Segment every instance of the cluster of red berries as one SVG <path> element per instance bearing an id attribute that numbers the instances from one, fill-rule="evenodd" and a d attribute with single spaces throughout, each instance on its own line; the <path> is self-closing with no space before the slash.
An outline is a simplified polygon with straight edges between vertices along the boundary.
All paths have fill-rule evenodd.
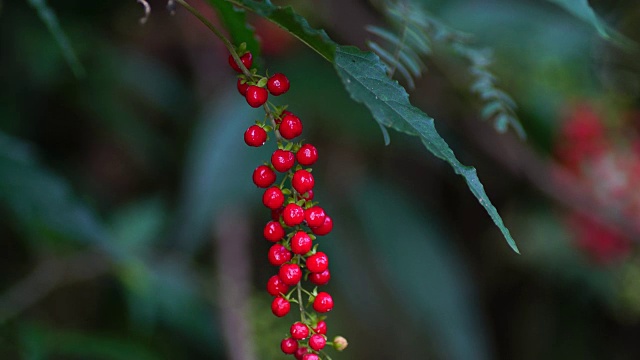
<path id="1" fill-rule="evenodd" d="M 280 342 L 283 353 L 293 355 L 299 360 L 316 360 L 321 358 L 321 352 L 328 343 L 340 351 L 346 347 L 346 339 L 337 336 L 331 343 L 326 340 L 327 327 L 324 314 L 332 310 L 334 303 L 330 294 L 316 288 L 325 285 L 330 281 L 329 261 L 326 254 L 317 250 L 318 245 L 313 243 L 318 237 L 329 234 L 333 227 L 333 220 L 314 200 L 314 180 L 311 167 L 318 159 L 318 151 L 314 145 L 292 141 L 302 134 L 303 125 L 300 119 L 284 107 L 271 106 L 267 101 L 269 95 L 278 96 L 287 92 L 291 86 L 285 74 L 278 73 L 268 77 L 258 75 L 256 69 L 251 69 L 252 57 L 251 52 L 243 52 L 239 59 L 249 72 L 243 71 L 233 57 L 229 57 L 229 65 L 239 73 L 237 87 L 239 93 L 245 97 L 248 104 L 254 108 L 265 106 L 265 120 L 252 125 L 244 133 L 245 144 L 254 147 L 261 147 L 267 142 L 269 132 L 273 132 L 277 139 L 277 148 L 273 153 L 269 162 L 258 166 L 253 173 L 253 181 L 256 186 L 265 189 L 262 199 L 264 206 L 271 210 L 271 220 L 264 226 L 263 235 L 272 244 L 268 252 L 268 259 L 271 264 L 278 267 L 278 272 L 267 281 L 267 292 L 274 297 L 271 308 L 274 316 L 283 317 L 291 311 L 291 302 L 299 305 L 301 320 L 293 323 L 290 328 L 290 334 Z M 302 283 L 305 279 L 315 286 L 311 291 L 304 289 Z M 284 175 L 280 182 L 275 184 L 279 173 Z"/>

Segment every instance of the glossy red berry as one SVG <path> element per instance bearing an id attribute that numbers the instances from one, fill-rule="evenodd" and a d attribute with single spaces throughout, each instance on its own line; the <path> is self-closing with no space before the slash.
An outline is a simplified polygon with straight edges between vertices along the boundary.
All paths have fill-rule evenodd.
<path id="1" fill-rule="evenodd" d="M 316 162 L 318 158 L 318 155 L 316 147 L 310 144 L 304 144 L 298 151 L 296 154 L 296 158 L 298 162 L 302 165 L 306 166 L 310 166 Z"/>
<path id="2" fill-rule="evenodd" d="M 252 53 L 248 52 L 239 57 L 242 63 L 247 69 L 251 69 L 252 63 Z M 231 55 L 230 55 L 228 59 L 229 64 L 235 71 L 240 73 L 242 71 Z"/>
<path id="3" fill-rule="evenodd" d="M 290 310 L 291 307 L 290 302 L 283 297 L 281 296 L 277 296 L 277 297 L 273 299 L 271 307 L 272 309 L 273 314 L 278 317 L 282 317 L 288 314 Z"/>
<path id="4" fill-rule="evenodd" d="M 300 169 L 296 171 L 293 176 L 292 181 L 292 185 L 295 190 L 300 194 L 306 194 L 309 190 L 313 189 L 315 183 L 313 175 L 309 171 Z"/>
<path id="5" fill-rule="evenodd" d="M 249 86 L 249 84 L 245 82 L 243 84 L 242 80 L 243 81 L 242 79 L 238 79 L 237 82 L 237 89 L 239 93 L 243 96 L 246 96 L 247 89 Z"/>
<path id="6" fill-rule="evenodd" d="M 322 252 L 318 252 L 308 257 L 306 261 L 306 265 L 307 269 L 313 273 L 320 273 L 324 271 L 328 268 L 329 261 L 327 255 Z"/>
<path id="7" fill-rule="evenodd" d="M 306 347 L 299 347 L 297 351 L 294 354 L 294 358 L 295 356 L 296 360 L 302 360 L 304 356 L 308 353 L 308 348 Z"/>
<path id="8" fill-rule="evenodd" d="M 305 216 L 305 210 L 298 205 L 294 203 L 289 203 L 291 204 L 286 205 L 282 214 L 284 223 L 288 226 L 291 227 L 301 224 L 304 220 Z"/>
<path id="9" fill-rule="evenodd" d="M 303 129 L 301 120 L 296 116 L 290 113 L 283 116 L 281 122 L 279 126 L 279 131 L 281 136 L 286 139 L 290 140 L 300 135 L 301 135 Z"/>
<path id="10" fill-rule="evenodd" d="M 315 327 L 313 329 L 314 333 L 326 335 L 327 331 L 327 326 L 325 321 L 319 321 Z"/>
<path id="11" fill-rule="evenodd" d="M 302 358 L 302 360 L 320 360 L 319 356 L 317 354 L 313 353 L 306 353 Z"/>
<path id="12" fill-rule="evenodd" d="M 275 210 L 281 207 L 284 203 L 285 198 L 280 188 L 274 186 L 265 190 L 263 197 L 263 203 L 266 207 L 270 209 Z"/>
<path id="13" fill-rule="evenodd" d="M 313 190 L 309 190 L 309 191 L 301 197 L 308 201 L 312 201 L 314 197 L 314 193 Z"/>
<path id="14" fill-rule="evenodd" d="M 246 91 L 245 97 L 248 104 L 252 107 L 256 108 L 261 106 L 267 101 L 268 97 L 268 92 L 266 89 L 258 87 L 259 86 L 249 85 Z"/>
<path id="15" fill-rule="evenodd" d="M 298 349 L 298 343 L 295 339 L 291 338 L 286 338 L 281 341 L 281 348 L 282 352 L 289 355 L 294 354 L 295 354 Z"/>
<path id="16" fill-rule="evenodd" d="M 268 252 L 268 259 L 271 264 L 275 266 L 279 266 L 291 260 L 292 255 L 290 251 L 285 248 L 282 244 L 277 243 L 277 244 L 272 245 Z M 282 279 L 287 285 L 288 283 Z"/>
<path id="17" fill-rule="evenodd" d="M 326 344 L 326 339 L 324 335 L 319 334 L 315 334 L 310 337 L 309 342 L 309 346 L 314 350 L 318 351 L 324 348 Z"/>
<path id="18" fill-rule="evenodd" d="M 263 230 L 263 235 L 267 240 L 272 242 L 276 242 L 280 240 L 284 237 L 285 233 L 284 229 L 281 224 L 277 221 L 269 221 L 265 226 Z"/>
<path id="19" fill-rule="evenodd" d="M 290 328 L 290 332 L 292 336 L 293 339 L 300 340 L 306 339 L 309 335 L 309 328 L 304 323 L 300 322 L 295 322 Z"/>
<path id="20" fill-rule="evenodd" d="M 326 216 L 324 209 L 318 206 L 313 206 L 305 210 L 304 211 L 305 220 L 308 226 L 312 228 L 322 226 L 324 223 Z"/>
<path id="21" fill-rule="evenodd" d="M 267 139 L 267 134 L 265 130 L 261 127 L 257 125 L 252 125 L 245 131 L 244 136 L 244 140 L 247 145 L 254 147 L 258 147 L 263 146 Z"/>
<path id="22" fill-rule="evenodd" d="M 280 73 L 276 73 L 268 79 L 267 86 L 270 93 L 275 96 L 278 96 L 287 92 L 290 87 L 290 83 L 288 79 L 284 74 Z"/>
<path id="23" fill-rule="evenodd" d="M 282 281 L 286 284 L 290 286 L 296 285 L 301 280 L 302 276 L 302 271 L 300 267 L 296 264 L 285 263 L 281 266 L 279 272 L 279 276 Z"/>
<path id="24" fill-rule="evenodd" d="M 315 285 L 320 286 L 326 285 L 329 281 L 331 277 L 330 272 L 327 268 L 326 270 L 316 273 L 311 273 L 309 276 L 309 281 Z"/>
<path id="25" fill-rule="evenodd" d="M 269 167 L 265 165 L 259 165 L 254 171 L 252 177 L 253 181 L 255 185 L 261 188 L 267 188 L 273 184 L 276 179 L 276 175 L 274 171 Z"/>
<path id="26" fill-rule="evenodd" d="M 267 285 L 267 291 L 270 295 L 275 296 L 277 296 L 281 294 L 281 293 L 285 293 L 289 291 L 289 286 L 284 283 L 279 277 L 278 275 L 274 275 L 268 280 Z"/>
<path id="27" fill-rule="evenodd" d="M 312 246 L 312 240 L 306 232 L 302 231 L 297 231 L 294 235 L 291 240 L 291 249 L 294 254 L 298 254 L 303 255 L 307 253 L 311 250 Z"/>
<path id="28" fill-rule="evenodd" d="M 319 292 L 316 296 L 313 302 L 313 307 L 316 312 L 321 313 L 325 313 L 330 311 L 333 307 L 333 300 L 331 296 L 326 292 Z"/>
<path id="29" fill-rule="evenodd" d="M 326 215 L 325 218 L 323 225 L 319 226 L 320 227 L 311 228 L 312 232 L 316 235 L 322 236 L 330 233 L 333 227 L 333 223 L 332 220 L 330 216 Z"/>
<path id="30" fill-rule="evenodd" d="M 295 163 L 295 159 L 294 154 L 290 151 L 280 149 L 276 149 L 273 153 L 271 157 L 271 162 L 275 169 L 280 172 L 286 172 L 293 167 Z"/>

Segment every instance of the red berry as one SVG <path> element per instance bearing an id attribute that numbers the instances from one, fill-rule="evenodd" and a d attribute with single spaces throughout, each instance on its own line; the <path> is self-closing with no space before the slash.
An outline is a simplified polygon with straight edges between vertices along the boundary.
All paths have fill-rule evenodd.
<path id="1" fill-rule="evenodd" d="M 309 171 L 300 169 L 296 171 L 293 176 L 292 181 L 292 185 L 295 190 L 300 194 L 305 194 L 314 187 L 315 182 L 313 176 Z"/>
<path id="2" fill-rule="evenodd" d="M 279 272 L 279 276 L 282 281 L 286 284 L 292 286 L 297 284 L 301 280 L 302 276 L 302 271 L 300 267 L 296 264 L 285 263 L 281 266 Z"/>
<path id="3" fill-rule="evenodd" d="M 263 197 L 263 203 L 266 207 L 270 209 L 275 210 L 281 207 L 284 203 L 285 198 L 280 188 L 274 186 L 265 190 Z"/>
<path id="4" fill-rule="evenodd" d="M 330 271 L 327 269 L 323 271 L 316 273 L 311 273 L 309 276 L 309 281 L 313 283 L 314 285 L 321 286 L 326 285 L 329 281 L 331 277 L 330 275 Z"/>
<path id="5" fill-rule="evenodd" d="M 291 204 L 286 205 L 283 212 L 283 221 L 287 226 L 292 227 L 300 224 L 304 221 L 305 215 L 305 210 L 298 205 L 294 203 L 289 203 Z"/>
<path id="6" fill-rule="evenodd" d="M 248 69 L 250 69 L 252 65 L 252 53 L 248 52 L 239 57 L 244 66 Z M 230 55 L 228 59 L 229 64 L 235 71 L 240 73 L 242 71 L 234 59 L 233 56 Z"/>
<path id="7" fill-rule="evenodd" d="M 306 353 L 302 358 L 302 360 L 320 360 L 319 356 L 317 354 L 313 353 Z"/>
<path id="8" fill-rule="evenodd" d="M 333 307 L 333 300 L 331 296 L 327 293 L 325 292 L 321 292 L 316 295 L 316 297 L 313 302 L 313 307 L 316 312 L 321 313 L 325 313 L 330 311 Z"/>
<path id="9" fill-rule="evenodd" d="M 326 254 L 322 252 L 318 252 L 308 257 L 306 261 L 306 265 L 307 269 L 313 273 L 321 273 L 327 269 L 329 260 Z"/>
<path id="10" fill-rule="evenodd" d="M 312 206 L 312 207 L 304 211 L 305 220 L 308 226 L 312 228 L 314 227 L 318 227 L 323 225 L 326 217 L 326 215 L 324 211 L 321 207 L 317 206 Z"/>
<path id="11" fill-rule="evenodd" d="M 310 144 L 304 144 L 298 151 L 296 154 L 297 161 L 302 165 L 309 166 L 313 164 L 317 161 L 318 155 L 316 147 Z"/>
<path id="12" fill-rule="evenodd" d="M 272 302 L 271 308 L 274 315 L 278 317 L 282 317 L 288 314 L 290 310 L 291 307 L 290 302 L 283 297 L 281 296 L 277 296 L 279 297 L 274 298 Z"/>
<path id="13" fill-rule="evenodd" d="M 312 240 L 306 232 L 302 231 L 297 231 L 294 235 L 291 240 L 291 249 L 293 253 L 303 255 L 307 253 L 311 250 L 312 246 Z"/>
<path id="14" fill-rule="evenodd" d="M 311 228 L 312 232 L 316 235 L 322 236 L 327 234 L 330 233 L 333 227 L 333 223 L 331 217 L 327 215 L 326 214 L 325 219 L 323 225 L 319 226 L 320 227 Z"/>
<path id="15" fill-rule="evenodd" d="M 298 340 L 302 340 L 307 338 L 309 334 L 309 329 L 306 325 L 301 322 L 295 322 L 290 328 L 290 332 L 292 336 L 292 338 Z"/>
<path id="16" fill-rule="evenodd" d="M 319 321 L 315 327 L 314 326 L 313 331 L 317 334 L 321 334 L 326 335 L 327 331 L 327 326 L 325 321 Z"/>
<path id="17" fill-rule="evenodd" d="M 279 266 L 284 264 L 290 260 L 292 256 L 290 251 L 286 249 L 283 245 L 278 243 L 271 246 L 268 252 L 268 259 L 271 264 L 275 266 Z M 285 280 L 285 284 L 289 284 L 286 282 Z"/>
<path id="18" fill-rule="evenodd" d="M 280 172 L 286 172 L 294 166 L 295 160 L 294 154 L 290 151 L 280 149 L 276 149 L 273 153 L 271 157 L 271 162 L 275 169 Z"/>
<path id="19" fill-rule="evenodd" d="M 285 293 L 289 291 L 289 286 L 284 283 L 279 277 L 278 275 L 274 275 L 268 280 L 267 285 L 267 290 L 269 294 L 273 296 L 277 296 L 281 294 L 281 293 Z"/>
<path id="20" fill-rule="evenodd" d="M 283 353 L 288 354 L 290 355 L 295 353 L 298 349 L 298 342 L 295 340 L 291 338 L 286 338 L 281 341 L 281 349 Z"/>
<path id="21" fill-rule="evenodd" d="M 307 201 L 312 201 L 314 197 L 314 193 L 313 190 L 310 190 L 301 197 Z"/>
<path id="22" fill-rule="evenodd" d="M 243 96 L 246 96 L 246 92 L 249 85 L 248 83 L 242 83 L 242 79 L 238 79 L 237 84 L 237 89 L 239 93 Z"/>
<path id="23" fill-rule="evenodd" d="M 265 165 L 260 165 L 254 170 L 252 178 L 255 185 L 261 188 L 266 188 L 270 186 L 274 183 L 276 179 L 276 175 L 274 171 L 269 167 Z"/>
<path id="24" fill-rule="evenodd" d="M 290 83 L 288 79 L 283 73 L 277 73 L 270 77 L 267 83 L 267 87 L 270 93 L 275 96 L 278 96 L 287 92 L 290 87 Z"/>
<path id="25" fill-rule="evenodd" d="M 254 147 L 259 147 L 265 144 L 267 138 L 267 134 L 265 130 L 261 127 L 257 125 L 252 125 L 245 131 L 244 136 L 244 140 L 247 145 Z"/>
<path id="26" fill-rule="evenodd" d="M 285 232 L 281 224 L 277 221 L 269 221 L 265 226 L 263 232 L 264 237 L 269 241 L 274 242 L 281 240 L 285 236 Z"/>
<path id="27" fill-rule="evenodd" d="M 251 107 L 256 108 L 261 106 L 267 101 L 268 97 L 268 92 L 266 89 L 258 87 L 259 86 L 249 85 L 246 91 L 245 97 L 247 102 Z"/>
<path id="28" fill-rule="evenodd" d="M 299 347 L 297 351 L 294 354 L 294 358 L 295 356 L 296 360 L 302 360 L 304 356 L 308 353 L 308 348 L 306 347 Z"/>
<path id="29" fill-rule="evenodd" d="M 310 337 L 309 342 L 309 346 L 314 350 L 318 351 L 324 348 L 326 344 L 326 339 L 323 335 L 319 334 L 315 334 Z"/>
<path id="30" fill-rule="evenodd" d="M 280 135 L 285 139 L 290 140 L 300 135 L 301 135 L 303 129 L 301 120 L 296 116 L 290 113 L 283 116 L 279 128 Z"/>

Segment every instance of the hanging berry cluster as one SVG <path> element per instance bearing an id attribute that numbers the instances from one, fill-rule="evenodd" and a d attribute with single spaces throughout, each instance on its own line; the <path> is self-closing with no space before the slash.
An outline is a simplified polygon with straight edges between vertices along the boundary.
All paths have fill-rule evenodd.
<path id="1" fill-rule="evenodd" d="M 271 220 L 264 227 L 263 234 L 266 240 L 273 243 L 268 252 L 268 261 L 279 269 L 267 282 L 267 291 L 273 298 L 271 308 L 274 316 L 283 317 L 290 312 L 292 303 L 298 304 L 301 319 L 290 326 L 290 333 L 281 342 L 280 346 L 283 353 L 293 355 L 299 360 L 331 359 L 323 351 L 326 345 L 331 345 L 341 352 L 347 345 L 346 339 L 337 335 L 331 343 L 327 341 L 327 327 L 325 314 L 332 310 L 334 304 L 331 295 L 324 291 L 318 291 L 318 287 L 327 284 L 330 279 L 329 262 L 326 254 L 317 250 L 317 237 L 329 234 L 333 227 L 333 220 L 314 200 L 314 188 L 315 182 L 311 167 L 318 160 L 318 151 L 314 145 L 294 140 L 302 134 L 303 126 L 301 120 L 284 106 L 278 107 L 267 102 L 269 94 L 276 97 L 287 92 L 291 86 L 285 74 L 278 73 L 268 77 L 258 75 L 256 68 L 252 69 L 252 54 L 244 49 L 244 43 L 238 50 L 239 60 L 246 69 L 242 69 L 234 57 L 229 55 L 229 64 L 238 74 L 237 89 L 251 107 L 263 107 L 265 111 L 264 120 L 250 126 L 244 134 L 244 142 L 251 147 L 261 147 L 267 142 L 269 132 L 273 132 L 278 142 L 269 162 L 258 166 L 253 173 L 253 182 L 260 188 L 265 188 L 261 202 L 271 211 Z M 315 286 L 311 291 L 302 287 L 305 280 Z M 283 174 L 281 181 L 276 185 L 278 174 Z"/>

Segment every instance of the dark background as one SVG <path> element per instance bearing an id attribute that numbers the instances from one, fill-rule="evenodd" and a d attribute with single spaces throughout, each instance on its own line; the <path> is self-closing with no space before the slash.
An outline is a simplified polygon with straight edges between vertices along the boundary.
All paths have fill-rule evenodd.
<path id="1" fill-rule="evenodd" d="M 450 53 L 438 51 L 426 61 L 428 69 L 410 94 L 412 102 L 436 119 L 436 126 L 463 163 L 474 166 L 523 254 L 514 254 L 461 178 L 425 150 L 417 139 L 392 132 L 389 147 L 367 109 L 350 100 L 331 65 L 298 41 L 263 20 L 249 16 L 263 43 L 262 70 L 286 73 L 292 84 L 290 92 L 278 99 L 304 120 L 304 138 L 316 145 L 321 157 L 314 169 L 318 199 L 335 220 L 335 231 L 319 245 L 331 257 L 332 281 L 326 288 L 337 302 L 328 319 L 330 337 L 343 334 L 351 344 L 344 353 L 328 352 L 336 359 L 640 359 L 640 264 L 636 245 L 640 238 L 640 136 L 640 69 L 639 54 L 606 41 L 590 26 L 549 1 L 422 1 L 432 15 L 452 27 L 473 34 L 476 46 L 493 48 L 498 85 L 517 100 L 519 117 L 529 136 L 523 142 L 512 131 L 500 135 L 479 115 L 483 103 L 468 91 L 466 66 Z M 1 1 L 0 15 L 0 359 L 283 359 L 278 346 L 294 316 L 279 320 L 271 314 L 264 283 L 275 271 L 267 262 L 262 226 L 269 218 L 260 201 L 262 192 L 251 183 L 251 171 L 271 154 L 267 146 L 256 150 L 243 145 L 242 133 L 261 113 L 248 107 L 236 91 L 233 71 L 228 67 L 226 50 L 200 22 L 181 9 L 171 17 L 161 1 L 151 2 L 152 14 L 143 27 L 138 22 L 143 10 L 135 1 L 67 1 L 49 1 L 86 74 L 76 78 L 57 43 L 28 1 Z M 315 26 L 325 28 L 334 41 L 364 47 L 369 23 L 384 26 L 384 18 L 366 1 L 303 1 L 290 3 Z M 603 20 L 629 38 L 640 42 L 640 6 L 634 1 L 591 1 Z M 204 2 L 192 3 L 213 20 L 216 14 Z"/>

